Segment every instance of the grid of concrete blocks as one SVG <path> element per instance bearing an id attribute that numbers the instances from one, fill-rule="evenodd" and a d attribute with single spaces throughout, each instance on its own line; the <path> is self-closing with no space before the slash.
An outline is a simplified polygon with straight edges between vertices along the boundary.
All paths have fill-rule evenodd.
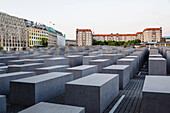
<path id="1" fill-rule="evenodd" d="M 158 113 L 162 112 L 166 113 L 170 112 L 169 105 L 170 82 L 169 81 L 170 77 L 166 76 L 170 71 L 168 69 L 170 66 L 170 53 L 168 48 L 151 48 L 150 50 L 146 48 L 128 48 L 108 46 L 90 46 L 88 47 L 60 47 L 34 48 L 29 50 L 19 51 L 0 51 L 0 113 L 5 113 L 7 110 L 7 105 L 20 105 L 26 108 L 18 112 L 21 113 L 91 113 L 102 113 L 118 95 L 120 90 L 122 90 L 126 87 L 130 80 L 135 77 L 145 62 L 148 61 L 149 66 L 148 67 L 149 72 L 146 78 L 142 92 L 143 100 L 142 108 L 144 108 L 144 113 Z M 64 94 L 64 105 L 59 104 L 49 103 L 47 101 Z M 156 106 L 161 103 L 161 108 Z"/>

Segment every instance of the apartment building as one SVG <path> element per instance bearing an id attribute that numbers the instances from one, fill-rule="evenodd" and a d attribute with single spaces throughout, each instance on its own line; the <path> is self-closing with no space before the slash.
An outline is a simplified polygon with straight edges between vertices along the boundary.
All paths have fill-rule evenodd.
<path id="1" fill-rule="evenodd" d="M 160 42 L 162 37 L 162 28 L 147 28 L 142 31 L 144 32 L 138 32 L 135 34 L 118 34 L 120 33 L 115 34 L 111 33 L 112 34 L 93 34 L 93 39 L 96 39 L 98 41 L 110 41 L 108 40 L 113 41 L 131 41 L 136 39 L 140 39 L 142 43 L 143 42 Z"/>
<path id="2" fill-rule="evenodd" d="M 77 29 L 76 32 L 76 40 L 77 46 L 91 46 L 92 44 L 92 31 L 89 29 Z"/>
<path id="3" fill-rule="evenodd" d="M 27 29 L 25 24 L 24 19 L 9 15 L 5 13 L 1 12 L 0 13 L 0 47 L 1 45 L 4 49 L 5 50 L 9 51 L 12 50 L 22 50 L 27 49 L 27 48 L 29 45 L 29 40 L 28 35 L 29 37 L 28 33 L 29 33 Z"/>
<path id="4" fill-rule="evenodd" d="M 32 27 L 30 27 L 28 28 L 29 34 L 29 46 L 32 47 L 37 46 L 35 47 L 42 46 L 42 39 L 44 38 L 48 39 L 48 31 L 46 30 L 36 28 Z"/>
<path id="5" fill-rule="evenodd" d="M 143 34 L 143 38 L 144 42 L 160 42 L 162 37 L 162 28 L 146 28 L 145 30 L 144 28 Z"/>

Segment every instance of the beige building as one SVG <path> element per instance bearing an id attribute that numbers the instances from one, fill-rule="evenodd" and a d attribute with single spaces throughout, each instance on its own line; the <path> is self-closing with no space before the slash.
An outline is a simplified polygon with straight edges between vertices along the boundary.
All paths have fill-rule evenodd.
<path id="1" fill-rule="evenodd" d="M 147 28 L 142 32 L 138 32 L 135 34 L 111 34 L 113 33 L 109 34 L 93 34 L 93 39 L 96 39 L 98 41 L 110 41 L 108 40 L 113 41 L 131 41 L 136 39 L 140 39 L 142 43 L 143 42 L 160 42 L 162 37 L 162 28 Z"/>
<path id="2" fill-rule="evenodd" d="M 92 44 L 92 31 L 89 29 L 77 29 L 76 34 L 76 40 L 77 46 L 91 46 Z"/>
<path id="3" fill-rule="evenodd" d="M 12 16 L 2 12 L 0 12 L 0 47 L 1 45 L 4 49 L 5 50 L 21 50 L 26 49 L 29 45 L 29 41 L 28 36 L 29 38 L 29 33 L 27 29 L 25 24 L 24 19 Z"/>
<path id="4" fill-rule="evenodd" d="M 162 37 L 162 28 L 146 28 L 145 30 L 144 28 L 143 35 L 143 42 L 160 42 Z"/>

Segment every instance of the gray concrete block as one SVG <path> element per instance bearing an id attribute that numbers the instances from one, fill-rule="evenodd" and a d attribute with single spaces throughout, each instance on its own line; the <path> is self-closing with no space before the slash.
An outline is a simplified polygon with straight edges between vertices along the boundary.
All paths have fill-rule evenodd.
<path id="1" fill-rule="evenodd" d="M 137 56 L 128 56 L 124 58 L 129 59 L 135 59 L 136 67 L 135 66 L 136 73 L 138 73 L 140 68 L 139 61 L 139 57 Z"/>
<path id="2" fill-rule="evenodd" d="M 45 59 L 55 57 L 52 55 L 38 55 L 40 56 L 35 56 L 34 59 Z"/>
<path id="3" fill-rule="evenodd" d="M 44 66 L 44 64 L 42 63 L 31 63 L 31 64 L 17 65 L 10 65 L 8 66 L 8 70 L 9 72 L 13 72 L 26 71 L 34 71 L 35 68 L 39 68 Z"/>
<path id="4" fill-rule="evenodd" d="M 115 98 L 116 98 L 119 93 L 119 79 L 118 74 L 107 74 L 99 73 L 95 73 L 93 74 L 88 76 L 66 83 L 65 102 L 65 104 L 79 106 L 84 106 L 86 110 L 87 113 L 102 113 Z"/>
<path id="5" fill-rule="evenodd" d="M 130 69 L 130 78 L 133 78 L 134 77 L 136 72 L 135 67 L 135 60 L 134 59 L 130 59 L 122 58 L 124 59 L 120 59 L 117 61 L 117 65 L 129 65 Z"/>
<path id="6" fill-rule="evenodd" d="M 24 59 L 24 64 L 37 63 L 44 63 L 44 59 Z"/>
<path id="7" fill-rule="evenodd" d="M 89 65 L 90 60 L 94 60 L 99 59 L 99 56 L 84 56 L 83 59 L 83 65 Z"/>
<path id="8" fill-rule="evenodd" d="M 9 94 L 10 88 L 10 81 L 12 80 L 21 79 L 19 78 L 24 78 L 32 76 L 36 75 L 35 74 L 34 72 L 13 72 L 15 73 L 11 73 L 1 74 L 0 77 L 0 94 Z"/>
<path id="9" fill-rule="evenodd" d="M 24 64 L 24 60 L 10 60 L 9 62 L 8 60 L 8 65 L 23 65 Z"/>
<path id="10" fill-rule="evenodd" d="M 4 70 L 0 70 L 0 74 L 3 74 L 7 72 Z"/>
<path id="11" fill-rule="evenodd" d="M 1 66 L 0 69 L 1 70 L 5 71 L 5 73 L 8 73 L 8 66 Z"/>
<path id="12" fill-rule="evenodd" d="M 24 110 L 18 113 L 85 113 L 85 111 L 84 107 L 71 106 L 67 105 L 56 104 L 43 102 L 41 102 Z"/>
<path id="13" fill-rule="evenodd" d="M 36 72 L 36 76 L 37 75 L 53 72 L 65 72 L 65 69 L 71 67 L 68 65 L 56 65 L 54 66 L 45 67 L 41 68 L 36 68 L 34 71 Z"/>
<path id="14" fill-rule="evenodd" d="M 101 54 L 98 56 L 102 59 L 110 59 L 111 64 L 116 64 L 118 59 L 118 55 L 114 54 Z"/>
<path id="15" fill-rule="evenodd" d="M 56 57 L 54 58 L 49 58 L 44 60 L 45 66 L 49 66 L 62 65 L 69 65 L 69 59 L 62 57 Z"/>
<path id="16" fill-rule="evenodd" d="M 69 59 L 69 61 L 70 67 L 79 66 L 83 64 L 83 56 L 79 55 L 70 55 L 72 56 L 67 56 L 65 57 Z"/>
<path id="17" fill-rule="evenodd" d="M 13 60 L 19 60 L 19 57 L 15 56 L 10 56 L 6 57 L 0 57 L 0 63 L 3 63 L 7 65 L 8 61 Z"/>
<path id="18" fill-rule="evenodd" d="M 150 53 L 149 58 L 163 58 L 161 54 L 151 54 Z"/>
<path id="19" fill-rule="evenodd" d="M 166 59 L 162 58 L 149 58 L 149 66 L 148 67 L 149 75 L 166 75 L 167 71 L 167 70 L 166 67 L 167 69 L 166 63 Z"/>
<path id="20" fill-rule="evenodd" d="M 0 95 L 0 113 L 6 113 L 6 96 L 2 95 Z"/>
<path id="21" fill-rule="evenodd" d="M 0 63 L 0 68 L 2 66 L 6 66 L 6 64 L 4 63 Z"/>
<path id="22" fill-rule="evenodd" d="M 13 104 L 24 105 L 29 106 L 38 103 L 38 102 L 47 101 L 51 99 L 64 93 L 65 91 L 65 83 L 70 81 L 73 80 L 73 76 L 72 73 L 56 72 L 53 72 L 49 73 L 32 77 L 25 78 L 11 81 L 10 84 L 10 102 Z"/>
<path id="23" fill-rule="evenodd" d="M 167 51 L 166 55 L 167 67 L 167 73 L 170 74 L 170 51 Z"/>
<path id="24" fill-rule="evenodd" d="M 98 67 L 98 72 L 102 72 L 102 70 L 105 66 L 106 67 L 110 65 L 110 59 L 98 59 L 96 60 L 91 60 L 89 64 L 92 65 L 97 65 Z"/>
<path id="25" fill-rule="evenodd" d="M 113 65 L 106 67 L 102 69 L 102 73 L 118 74 L 119 74 L 119 87 L 120 89 L 124 89 L 129 82 L 130 78 L 130 69 L 129 65 Z"/>
<path id="26" fill-rule="evenodd" d="M 80 66 L 69 68 L 66 69 L 67 72 L 72 72 L 73 74 L 73 79 L 77 79 L 91 74 L 98 72 L 98 68 L 97 65 L 83 65 L 81 66 Z"/>
<path id="27" fill-rule="evenodd" d="M 170 77 L 168 76 L 146 76 L 142 92 L 142 112 L 145 113 L 170 113 L 170 103 L 169 105 L 170 99 Z"/>

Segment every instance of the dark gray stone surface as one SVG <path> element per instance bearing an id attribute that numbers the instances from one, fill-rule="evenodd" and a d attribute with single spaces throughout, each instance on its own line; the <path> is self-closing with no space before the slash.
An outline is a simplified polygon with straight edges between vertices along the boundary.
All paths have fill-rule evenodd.
<path id="1" fill-rule="evenodd" d="M 118 55 L 114 54 L 101 54 L 98 56 L 102 59 L 110 59 L 111 63 L 112 64 L 116 64 L 117 63 Z"/>
<path id="2" fill-rule="evenodd" d="M 149 58 L 149 64 L 148 68 L 149 72 L 149 75 L 166 75 L 167 74 L 167 70 L 166 59 L 162 58 Z"/>
<path id="3" fill-rule="evenodd" d="M 32 77 L 25 78 L 11 81 L 10 84 L 10 102 L 14 104 L 23 105 L 29 106 L 35 104 L 39 102 L 46 101 L 62 94 L 65 92 L 65 83 L 70 81 L 73 80 L 73 76 L 72 73 L 56 72 L 51 72 L 53 73 L 49 73 Z"/>
<path id="4" fill-rule="evenodd" d="M 73 79 L 77 79 L 91 74 L 98 72 L 98 67 L 95 65 L 83 65 L 81 66 L 80 66 L 69 68 L 66 69 L 67 72 L 72 72 L 73 74 Z"/>
<path id="5" fill-rule="evenodd" d="M 122 58 L 124 59 L 120 59 L 117 61 L 117 65 L 129 65 L 130 69 L 130 78 L 133 78 L 136 72 L 135 67 L 136 66 L 135 63 L 135 59 L 130 59 Z"/>
<path id="6" fill-rule="evenodd" d="M 69 59 L 69 61 L 70 67 L 79 66 L 83 64 L 83 56 L 81 55 L 70 55 L 72 56 L 67 56 L 65 57 Z"/>
<path id="7" fill-rule="evenodd" d="M 69 59 L 62 57 L 55 57 L 53 58 L 49 58 L 44 60 L 45 66 L 49 66 L 62 65 L 69 65 Z"/>
<path id="8" fill-rule="evenodd" d="M 99 59 L 95 60 L 91 60 L 89 64 L 92 65 L 97 65 L 98 67 L 98 72 L 102 72 L 102 69 L 105 67 L 109 66 L 111 62 L 110 63 L 110 59 Z"/>
<path id="9" fill-rule="evenodd" d="M 85 111 L 84 107 L 71 106 L 67 105 L 56 104 L 41 102 L 24 110 L 18 113 L 85 113 Z"/>
<path id="10" fill-rule="evenodd" d="M 6 113 L 6 96 L 2 95 L 0 95 L 0 113 Z"/>
<path id="11" fill-rule="evenodd" d="M 8 60 L 8 65 L 23 65 L 24 64 L 24 60 L 10 60 L 9 62 Z"/>
<path id="12" fill-rule="evenodd" d="M 53 72 L 65 72 L 65 69 L 71 67 L 68 65 L 56 65 L 54 66 L 45 67 L 41 68 L 36 68 L 34 71 L 36 72 L 36 76 L 37 75 Z"/>
<path id="13" fill-rule="evenodd" d="M 170 103 L 169 105 L 170 99 L 170 77 L 168 76 L 146 76 L 142 92 L 142 96 L 143 100 L 142 105 L 142 109 L 143 113 L 170 113 Z"/>
<path id="14" fill-rule="evenodd" d="M 44 63 L 31 63 L 31 64 L 17 65 L 9 65 L 8 68 L 8 72 L 13 72 L 26 71 L 34 71 L 35 68 L 39 68 L 44 66 Z"/>
<path id="15" fill-rule="evenodd" d="M 119 79 L 118 74 L 111 74 L 95 73 L 93 74 L 79 79 L 66 83 L 65 102 L 66 104 L 71 105 L 80 106 L 84 106 L 87 113 L 102 113 L 107 107 L 111 102 L 119 93 Z"/>
<path id="16" fill-rule="evenodd" d="M 84 56 L 83 59 L 83 65 L 89 65 L 90 60 L 94 60 L 99 59 L 99 56 Z"/>
<path id="17" fill-rule="evenodd" d="M 8 73 L 2 74 L 0 76 L 0 94 L 8 94 L 10 91 L 10 81 L 12 80 L 21 79 L 19 78 L 24 78 L 32 76 L 36 75 L 35 74 L 34 72 L 16 72 L 12 73 Z"/>
<path id="18" fill-rule="evenodd" d="M 8 66 L 1 66 L 0 69 L 1 70 L 5 71 L 6 74 L 8 71 Z"/>
<path id="19" fill-rule="evenodd" d="M 106 67 L 102 69 L 102 73 L 117 74 L 119 74 L 119 87 L 120 89 L 124 89 L 129 82 L 130 78 L 130 69 L 129 65 L 112 65 L 107 67 Z"/>

